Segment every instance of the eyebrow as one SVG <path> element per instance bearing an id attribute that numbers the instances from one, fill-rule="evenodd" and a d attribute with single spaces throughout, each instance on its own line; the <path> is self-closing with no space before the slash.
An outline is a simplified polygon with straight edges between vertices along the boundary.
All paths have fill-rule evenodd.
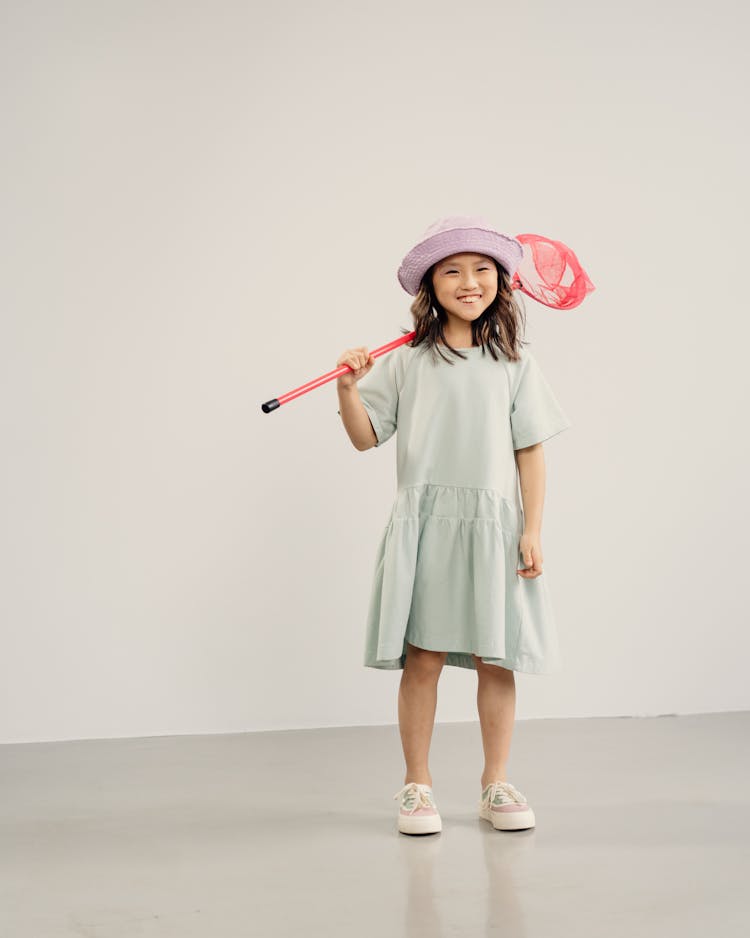
<path id="1" fill-rule="evenodd" d="M 459 265 L 461 262 L 454 260 L 444 260 L 439 262 L 439 266 L 450 265 Z M 486 258 L 482 258 L 474 262 L 475 264 L 490 263 L 490 261 Z"/>

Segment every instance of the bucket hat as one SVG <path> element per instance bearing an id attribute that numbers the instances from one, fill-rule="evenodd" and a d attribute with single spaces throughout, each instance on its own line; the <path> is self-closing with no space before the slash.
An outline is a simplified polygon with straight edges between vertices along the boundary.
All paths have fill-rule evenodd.
<path id="1" fill-rule="evenodd" d="M 397 274 L 399 282 L 406 292 L 413 296 L 417 294 L 424 273 L 435 263 L 446 257 L 458 252 L 472 252 L 484 254 L 497 260 L 512 278 L 523 258 L 523 248 L 520 241 L 510 235 L 497 231 L 485 217 L 474 215 L 453 215 L 440 218 L 427 228 L 422 238 L 403 258 Z"/>

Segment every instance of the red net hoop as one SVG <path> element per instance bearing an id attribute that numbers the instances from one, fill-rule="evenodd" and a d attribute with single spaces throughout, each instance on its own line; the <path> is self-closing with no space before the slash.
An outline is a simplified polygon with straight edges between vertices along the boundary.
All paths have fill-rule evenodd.
<path id="1" fill-rule="evenodd" d="M 513 288 L 522 290 L 538 302 L 556 309 L 569 309 L 578 306 L 595 287 L 580 264 L 574 252 L 562 242 L 534 234 L 519 234 L 514 237 L 523 245 L 523 256 L 512 282 Z"/>

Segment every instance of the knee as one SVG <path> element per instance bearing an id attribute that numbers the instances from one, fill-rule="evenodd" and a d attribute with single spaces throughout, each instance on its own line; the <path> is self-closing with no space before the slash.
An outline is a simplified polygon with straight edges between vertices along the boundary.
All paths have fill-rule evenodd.
<path id="1" fill-rule="evenodd" d="M 447 658 L 447 652 L 434 651 L 420 648 L 407 642 L 406 667 L 411 673 L 424 678 L 437 678 L 440 674 Z"/>

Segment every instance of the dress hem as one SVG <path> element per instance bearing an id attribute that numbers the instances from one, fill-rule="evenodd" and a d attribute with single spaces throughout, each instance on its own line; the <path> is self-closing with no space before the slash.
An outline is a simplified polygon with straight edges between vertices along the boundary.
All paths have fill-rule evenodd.
<path id="1" fill-rule="evenodd" d="M 484 655 L 478 655 L 483 662 L 515 671 L 532 674 L 550 674 L 562 672 L 563 668 L 561 660 L 554 662 L 544 662 L 526 655 L 519 655 L 509 658 L 494 658 Z M 477 670 L 472 652 L 449 651 L 444 665 L 473 670 Z M 369 657 L 365 659 L 364 666 L 378 670 L 393 670 L 404 669 L 405 665 L 406 653 L 397 658 L 389 659 L 374 659 Z"/>

